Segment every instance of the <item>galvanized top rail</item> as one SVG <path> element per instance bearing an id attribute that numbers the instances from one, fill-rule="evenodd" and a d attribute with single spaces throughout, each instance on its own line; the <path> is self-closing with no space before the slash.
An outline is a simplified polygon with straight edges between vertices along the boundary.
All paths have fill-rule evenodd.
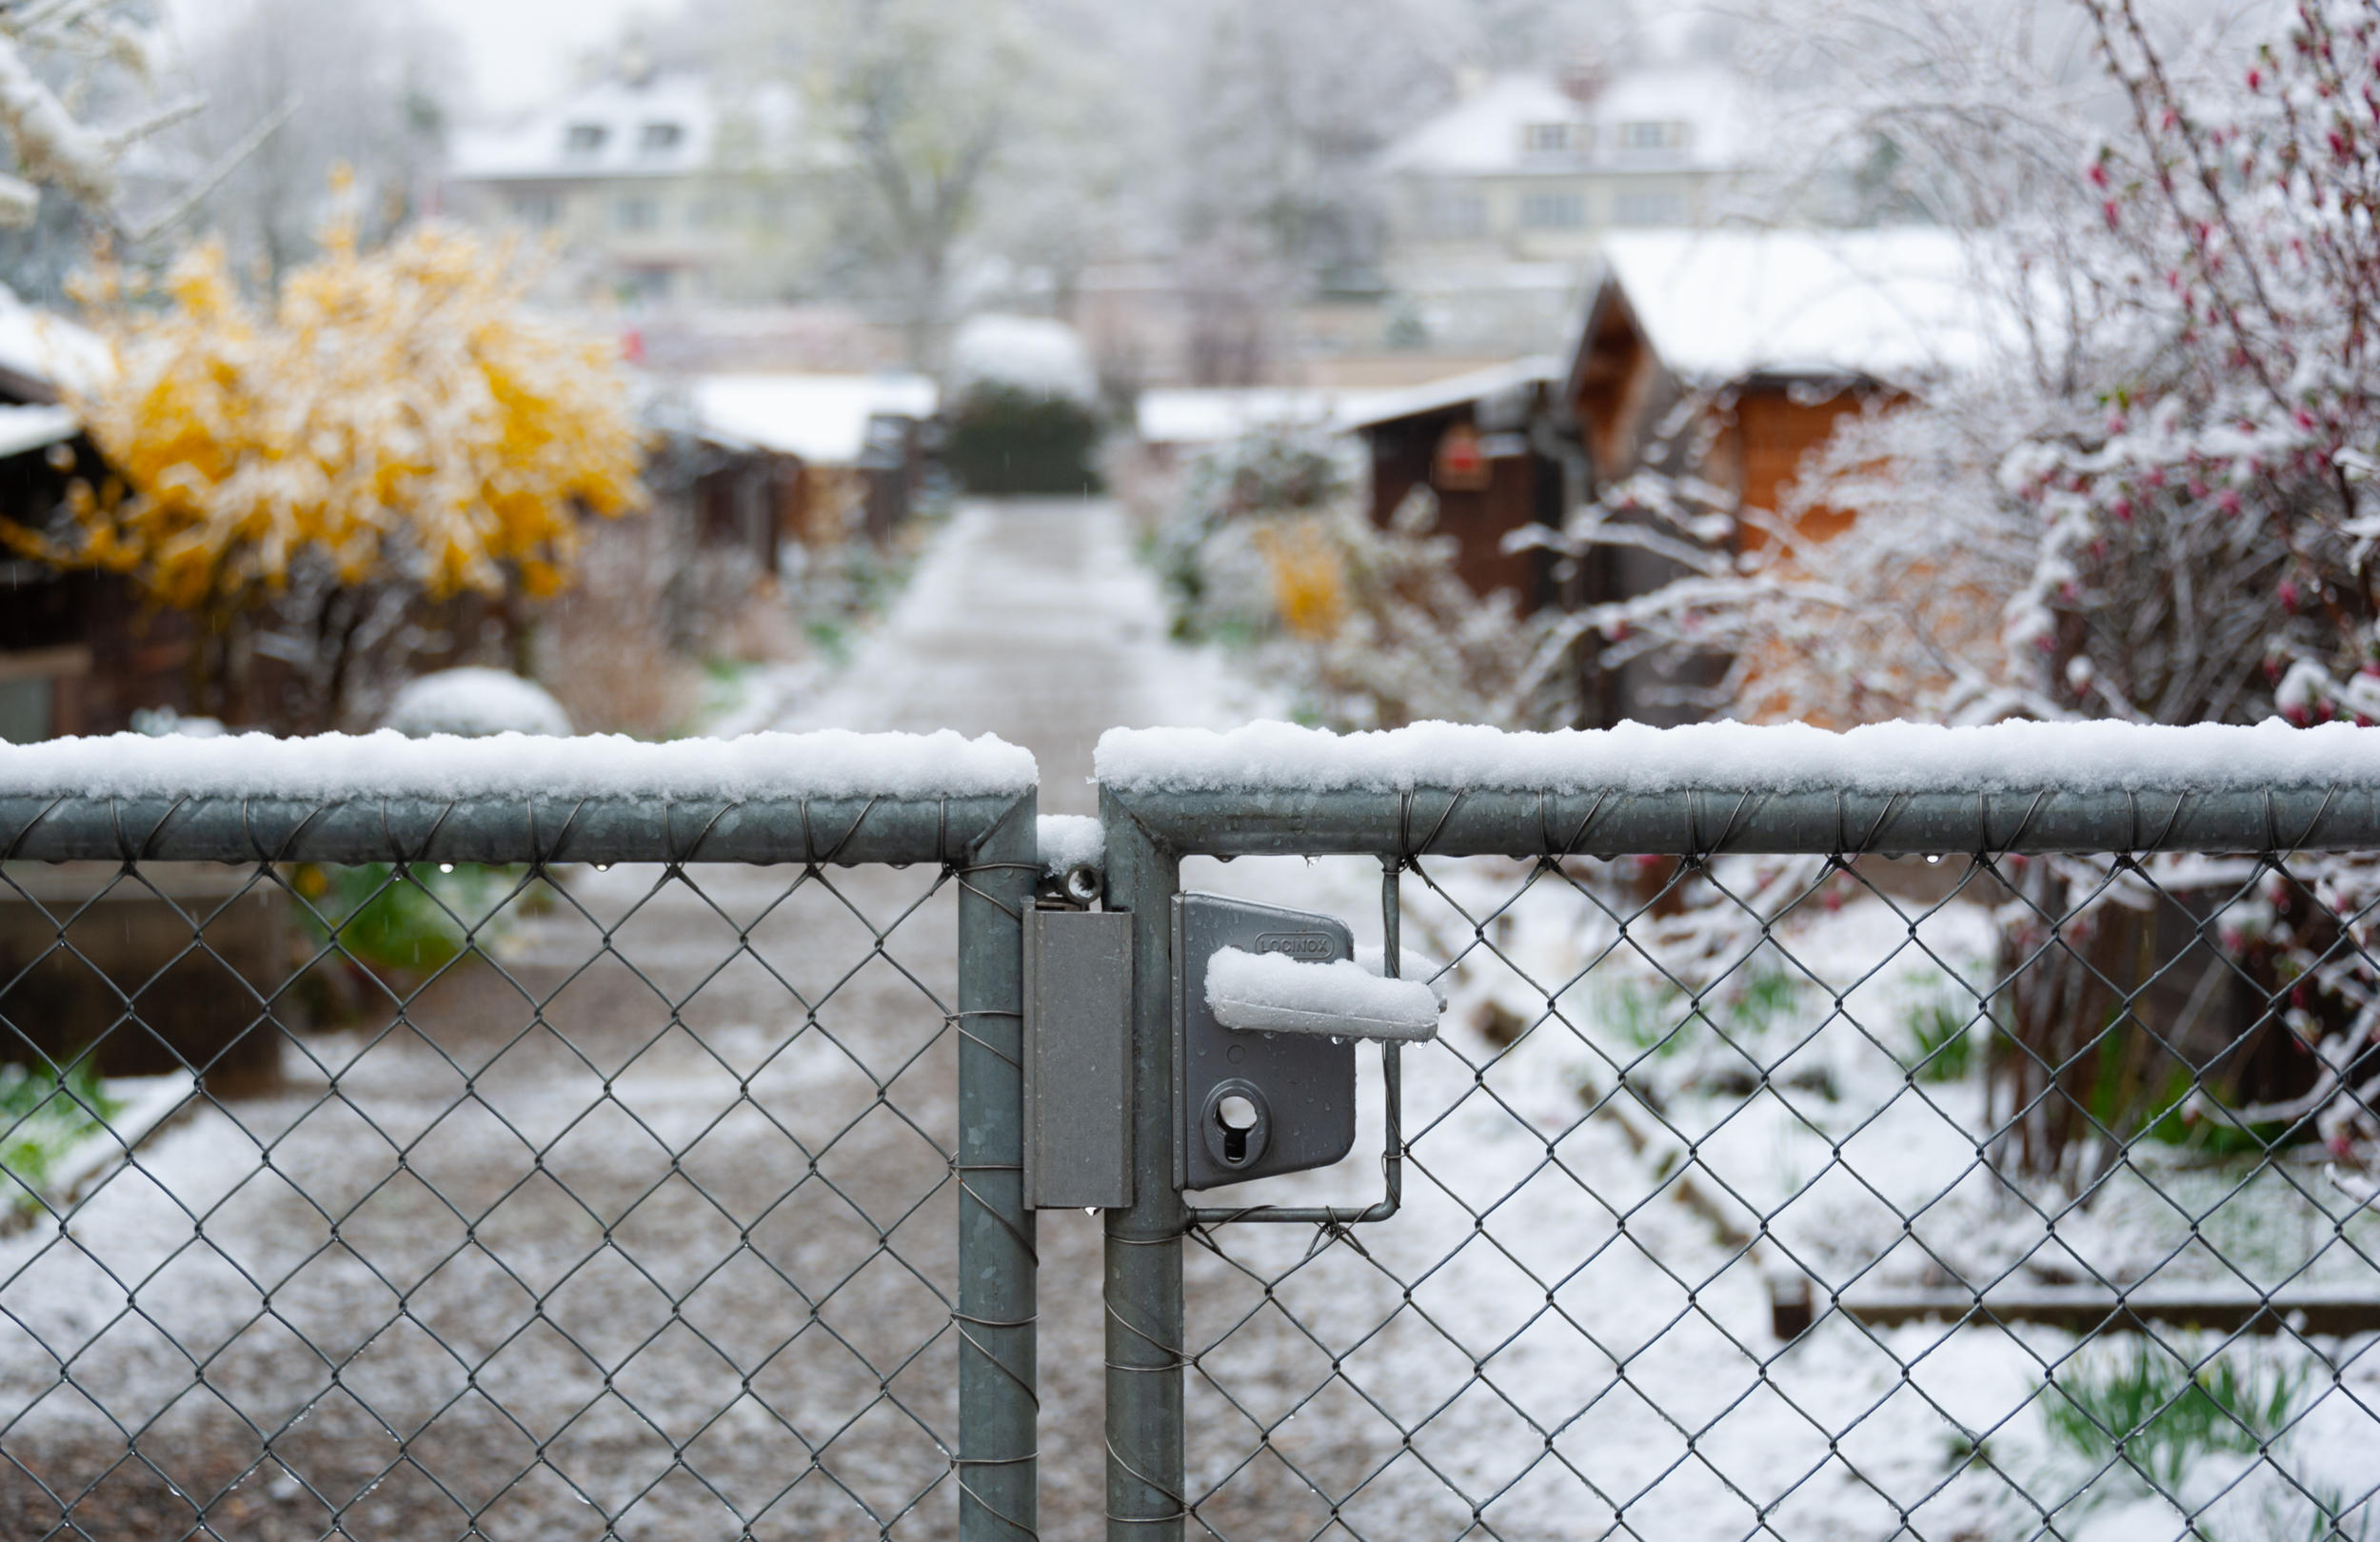
<path id="1" fill-rule="evenodd" d="M 325 801 L 268 798 L 169 798 L 97 799 L 63 793 L 52 797 L 0 797 L 0 860 L 539 863 L 704 862 L 826 864 L 951 862 L 963 860 L 1021 800 L 1004 795 L 911 801 L 859 797 L 752 801 L 531 797 L 502 799 L 363 798 Z"/>
<path id="2" fill-rule="evenodd" d="M 1519 734 L 1442 722 L 1345 737 L 1272 722 L 1219 734 L 1191 730 L 1115 731 L 1101 739 L 1097 764 L 1103 790 L 1162 847 L 1206 854 L 1507 855 L 1950 854 L 1998 852 L 2311 851 L 2380 848 L 2380 730 L 2344 725 L 2171 728 L 2101 722 L 1949 728 L 1894 722 L 1835 734 L 1802 725 L 1704 724 L 1682 728 Z"/>
<path id="3" fill-rule="evenodd" d="M 1727 790 L 1532 792 L 1422 787 L 1404 792 L 1356 790 L 1287 793 L 1244 789 L 1119 792 L 1115 800 L 1160 845 L 1176 852 L 1210 855 L 1561 856 L 1774 854 L 1906 855 L 2083 852 L 2310 852 L 2380 849 L 2380 787 L 2360 784 L 2218 792 L 2009 790 L 1899 793 L 1821 790 L 1783 793 Z"/>
<path id="4" fill-rule="evenodd" d="M 573 862 L 897 863 L 960 860 L 1033 792 L 1038 775 L 1029 753 L 989 738 L 836 732 L 647 744 L 615 738 L 410 740 L 392 734 L 282 741 L 260 737 L 154 740 L 132 735 L 0 747 L 0 859 L 67 860 Z"/>

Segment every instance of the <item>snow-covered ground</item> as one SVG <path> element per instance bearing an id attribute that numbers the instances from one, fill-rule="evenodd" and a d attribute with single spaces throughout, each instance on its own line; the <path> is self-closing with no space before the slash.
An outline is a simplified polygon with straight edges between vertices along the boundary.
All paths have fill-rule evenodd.
<path id="1" fill-rule="evenodd" d="M 1911 1082 L 1918 1014 L 1985 975 L 1992 943 L 1979 906 L 1871 899 L 1797 909 L 1713 991 L 1701 1024 L 1604 913 L 1561 880 L 1504 860 L 1438 861 L 1402 884 L 1406 948 L 1458 962 L 1441 1041 L 1404 1050 L 1405 1206 L 1396 1219 L 1322 1245 L 1310 1228 L 1222 1227 L 1191 1263 L 1192 1478 L 1209 1522 L 1229 1536 L 1319 1530 L 1330 1509 L 1366 1536 L 1458 1535 L 1475 1519 L 1499 1536 L 1995 1537 L 2054 1533 L 2098 1539 L 2183 1537 L 2189 1521 L 2138 1479 L 2051 1437 L 2037 1405 L 2049 1373 L 2104 1378 L 2132 1353 L 2037 1326 L 1864 1328 L 1836 1314 L 1789 1346 L 1773 1334 L 1772 1291 L 1815 1275 L 1815 1300 L 1889 1286 L 2103 1279 L 2235 1295 L 2283 1284 L 2371 1289 L 2380 1216 L 2331 1225 L 2352 1203 L 2324 1189 L 2317 1159 L 2265 1173 L 2194 1167 L 2145 1147 L 2141 1171 L 2053 1224 L 1993 1188 L 1976 1164 L 1981 1105 L 1973 1082 Z M 2209 1449 L 2174 1484 L 2214 1538 L 2311 1535 L 2312 1495 L 2369 1495 L 2380 1374 L 2364 1341 L 2260 1339 L 2222 1356 L 2267 1385 L 2304 1376 L 2270 1461 Z M 1332 911 L 1377 934 L 1378 870 L 1367 864 L 1247 859 L 1185 864 L 1184 881 Z M 1378 1193 L 1379 1093 L 1369 1076 L 1356 1154 L 1335 1170 L 1206 1196 L 1214 1202 L 1364 1203 Z M 2221 1336 L 2168 1329 L 2164 1341 L 2192 1360 L 2217 1352 Z"/>
<path id="2" fill-rule="evenodd" d="M 451 1535 L 477 1510 L 488 1536 L 578 1537 L 736 1535 L 730 1504 L 766 1535 L 866 1536 L 915 1498 L 896 1535 L 948 1535 L 952 1267 L 951 897 L 927 872 L 860 871 L 787 895 L 789 873 L 704 868 L 694 888 L 628 867 L 571 876 L 564 906 L 514 927 L 492 969 L 443 980 L 391 1031 L 313 1036 L 287 1090 L 205 1113 L 154 1142 L 58 1233 L 0 1240 L 0 1506 L 96 1487 L 75 1516 L 91 1534 L 182 1534 L 197 1495 L 223 1535 L 318 1536 L 344 1501 L 352 1536 Z M 2370 1285 L 2380 1216 L 2330 1223 L 2349 1207 L 2307 1162 L 2243 1176 L 2162 1154 L 2053 1226 L 1983 1180 L 1972 1082 L 1911 1082 L 1916 1026 L 1935 1008 L 1968 1011 L 1993 945 L 1979 906 L 1813 897 L 1710 991 L 1702 1022 L 1607 914 L 1554 871 L 1473 859 L 1403 880 L 1405 948 L 1453 965 L 1439 1040 L 1404 1050 L 1404 1209 L 1345 1237 L 1255 1224 L 1214 1229 L 1188 1249 L 1190 1466 L 1203 1523 L 1229 1537 L 1329 1535 L 1332 1518 L 1368 1537 L 2177 1538 L 2188 1523 L 2139 1481 L 2053 1440 L 2040 1411 L 2043 1376 L 2078 1348 L 2065 1331 L 1919 1324 L 1872 1332 L 1825 1310 L 1828 1293 L 1972 1281 Z M 1110 725 L 1224 726 L 1267 706 L 1262 691 L 1165 643 L 1158 594 L 1104 504 L 971 505 L 945 529 L 896 610 L 828 693 L 779 726 L 994 732 L 1038 758 L 1044 813 L 1089 813 L 1091 744 Z M 2309 1536 L 2313 1495 L 2369 1493 L 2380 1372 L 2366 1344 L 2265 1338 L 2230 1360 L 2265 1383 L 2306 1375 L 2270 1456 L 2200 1451 L 2176 1479 L 2214 1538 Z M 1054 1212 L 1038 1217 L 1043 1532 L 1096 1535 L 1104 1503 L 1100 1223 Z M 1378 946 L 1378 867 L 1365 860 L 1191 860 L 1184 883 L 1339 914 Z M 1367 1201 L 1378 1195 L 1383 1099 L 1366 1049 L 1360 1132 L 1346 1163 L 1202 1200 Z M 1820 1322 L 1791 1346 L 1772 1334 L 1772 1293 L 1815 1278 Z M 113 1469 L 130 1429 L 160 1470 Z M 2165 1341 L 2195 1357 L 2216 1341 L 2174 1329 Z M 853 909 L 893 932 L 882 958 Z"/>

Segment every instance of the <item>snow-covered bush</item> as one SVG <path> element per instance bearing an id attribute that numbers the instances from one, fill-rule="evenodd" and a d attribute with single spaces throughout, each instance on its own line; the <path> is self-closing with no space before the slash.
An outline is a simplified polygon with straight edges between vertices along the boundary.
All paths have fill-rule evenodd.
<path id="1" fill-rule="evenodd" d="M 1069 325 L 1052 319 L 983 313 L 959 326 L 951 344 L 950 383 L 954 394 L 962 397 L 981 387 L 1003 387 L 1030 396 L 1069 401 L 1095 409 L 1100 396 L 1096 373 L 1081 339 Z"/>
<path id="2" fill-rule="evenodd" d="M 414 738 L 446 735 L 473 738 L 510 733 L 566 738 L 574 731 L 566 713 L 551 694 L 531 681 L 492 668 L 465 667 L 439 671 L 417 678 L 399 690 L 385 716 L 383 725 Z"/>
<path id="3" fill-rule="evenodd" d="M 423 632 L 426 607 L 480 608 L 518 642 L 527 606 L 567 584 L 584 520 L 641 506 L 644 445 L 614 341 L 537 311 L 528 295 L 537 275 L 518 251 L 447 227 L 415 226 L 380 249 L 364 249 L 350 215 L 327 229 L 321 255 L 285 274 L 274 295 L 248 297 L 220 244 L 199 244 L 172 264 L 160 294 L 122 270 L 102 267 L 84 290 L 120 368 L 69 395 L 106 463 L 76 481 L 65 504 L 24 525 L 0 513 L 0 544 L 50 563 L 126 575 L 152 602 L 191 614 L 201 644 L 190 655 L 190 706 L 240 725 L 340 727 L 367 662 L 400 651 Z M 285 667 L 293 688 L 275 702 L 258 677 L 260 656 Z"/>
<path id="4" fill-rule="evenodd" d="M 1098 383 L 1085 347 L 1071 327 L 1051 319 L 984 314 L 961 326 L 952 344 L 949 399 L 954 403 L 942 459 L 968 490 L 982 493 L 1081 493 L 1100 484 L 1093 462 L 1101 428 Z"/>
<path id="5" fill-rule="evenodd" d="M 1258 650 L 1265 676 L 1292 686 L 1305 713 L 1339 728 L 1392 726 L 1419 720 L 1502 721 L 1521 658 L 1511 644 L 1523 629 L 1509 595 L 1477 598 L 1455 572 L 1453 539 L 1436 533 L 1436 502 L 1425 489 L 1406 501 L 1384 528 L 1373 524 L 1359 447 L 1310 426 L 1282 425 L 1259 430 L 1201 454 L 1185 472 L 1180 504 L 1155 538 L 1156 558 L 1172 604 L 1175 635 Z"/>

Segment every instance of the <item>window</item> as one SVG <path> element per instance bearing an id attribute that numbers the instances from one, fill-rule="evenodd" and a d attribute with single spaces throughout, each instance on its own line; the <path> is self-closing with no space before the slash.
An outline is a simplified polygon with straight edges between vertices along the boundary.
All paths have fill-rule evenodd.
<path id="1" fill-rule="evenodd" d="M 583 123 L 569 126 L 566 131 L 565 142 L 566 152 L 573 157 L 590 157 L 600 152 L 607 141 L 608 131 L 605 125 Z"/>
<path id="2" fill-rule="evenodd" d="M 1429 194 L 1423 206 L 1421 223 L 1426 233 L 1440 238 L 1473 238 L 1484 234 L 1488 222 L 1484 196 L 1476 191 L 1439 190 Z"/>
<path id="3" fill-rule="evenodd" d="M 1592 128 L 1586 124 L 1564 122 L 1526 124 L 1523 134 L 1523 147 L 1526 153 L 1542 155 L 1583 154 L 1592 148 Z"/>
<path id="4" fill-rule="evenodd" d="M 613 208 L 613 223 L 616 229 L 628 232 L 648 231 L 657 228 L 661 222 L 658 200 L 648 195 L 625 195 L 615 200 Z"/>
<path id="5" fill-rule="evenodd" d="M 1613 223 L 1623 226 L 1678 226 L 1688 222 L 1687 203 L 1683 194 L 1675 190 L 1663 191 L 1620 191 L 1616 195 L 1613 208 Z"/>
<path id="6" fill-rule="evenodd" d="M 1523 194 L 1520 205 L 1520 225 L 1530 228 L 1574 228 L 1585 225 L 1585 200 L 1583 194 L 1577 192 L 1534 192 Z"/>
<path id="7" fill-rule="evenodd" d="M 1687 147 L 1690 136 L 1688 123 L 1673 120 L 1622 122 L 1618 127 L 1618 142 L 1621 149 L 1638 151 L 1660 150 L 1680 150 Z"/>
<path id="8" fill-rule="evenodd" d="M 643 126 L 639 146 L 641 152 L 646 155 L 665 154 L 677 148 L 684 137 L 682 125 L 672 122 L 648 122 Z"/>
<path id="9" fill-rule="evenodd" d="M 515 196 L 511 203 L 512 217 L 516 223 L 534 229 L 550 229 L 560 223 L 561 208 L 559 197 L 552 193 L 527 193 Z"/>

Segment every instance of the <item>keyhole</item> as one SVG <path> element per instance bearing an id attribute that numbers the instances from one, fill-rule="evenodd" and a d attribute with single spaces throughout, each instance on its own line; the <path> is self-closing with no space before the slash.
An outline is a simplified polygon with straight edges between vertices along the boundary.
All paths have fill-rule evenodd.
<path id="1" fill-rule="evenodd" d="M 1254 1102 L 1244 1095 L 1231 1094 L 1219 1100 L 1216 1106 L 1216 1117 L 1224 1130 L 1223 1156 L 1227 1164 L 1238 1165 L 1248 1160 L 1248 1138 L 1257 1122 L 1258 1115 Z"/>

